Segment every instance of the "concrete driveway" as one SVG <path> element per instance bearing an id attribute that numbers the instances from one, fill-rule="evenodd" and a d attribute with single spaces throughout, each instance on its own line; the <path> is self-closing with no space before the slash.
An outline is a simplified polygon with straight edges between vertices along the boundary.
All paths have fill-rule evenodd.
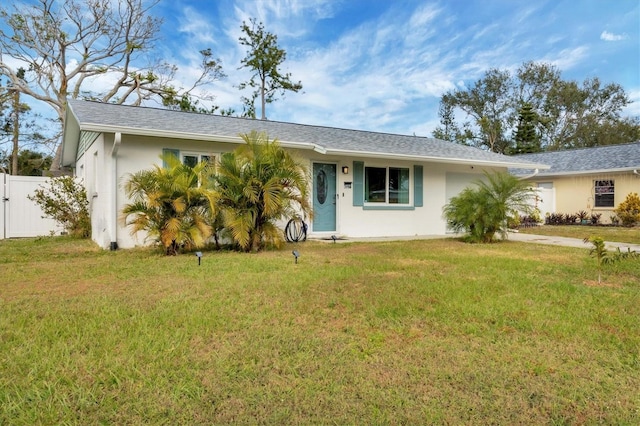
<path id="1" fill-rule="evenodd" d="M 582 239 L 573 238 L 527 234 L 516 232 L 509 232 L 508 239 L 512 241 L 562 246 L 590 249 L 593 247 L 590 243 L 584 243 Z M 417 235 L 415 236 L 391 237 L 348 238 L 338 237 L 335 242 L 375 242 L 432 239 L 442 239 L 443 235 Z M 622 252 L 630 249 L 633 251 L 640 252 L 640 245 L 635 244 L 612 242 L 605 242 L 606 249 L 613 250 L 619 247 Z M 333 242 L 331 238 L 321 238 L 318 240 L 329 242 Z M 454 238 L 458 236 L 450 234 L 444 237 Z"/>

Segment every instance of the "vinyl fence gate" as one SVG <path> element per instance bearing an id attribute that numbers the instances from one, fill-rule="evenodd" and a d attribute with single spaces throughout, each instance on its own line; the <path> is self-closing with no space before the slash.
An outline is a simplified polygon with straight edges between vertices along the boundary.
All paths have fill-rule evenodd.
<path id="1" fill-rule="evenodd" d="M 45 177 L 23 176 L 16 176 L 0 173 L 0 192 L 2 203 L 0 207 L 0 239 L 43 236 L 61 233 L 62 229 L 53 219 L 43 218 L 43 212 L 36 203 L 27 198 L 33 195 L 37 189 L 51 178 Z"/>

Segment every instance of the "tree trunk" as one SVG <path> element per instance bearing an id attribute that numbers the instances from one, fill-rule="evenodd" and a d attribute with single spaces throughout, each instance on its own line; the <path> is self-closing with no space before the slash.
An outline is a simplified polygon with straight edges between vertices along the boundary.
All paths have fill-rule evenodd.
<path id="1" fill-rule="evenodd" d="M 12 111 L 13 119 L 13 127 L 12 131 L 13 135 L 13 146 L 11 159 L 12 163 L 11 168 L 11 175 L 18 175 L 18 163 L 19 141 L 19 127 L 20 105 L 20 93 L 17 89 L 13 89 L 13 113 Z"/>
<path id="2" fill-rule="evenodd" d="M 265 86 L 266 82 L 264 78 L 263 78 L 261 82 L 261 118 L 262 120 L 266 120 L 266 114 L 265 107 L 266 109 L 265 92 Z"/>

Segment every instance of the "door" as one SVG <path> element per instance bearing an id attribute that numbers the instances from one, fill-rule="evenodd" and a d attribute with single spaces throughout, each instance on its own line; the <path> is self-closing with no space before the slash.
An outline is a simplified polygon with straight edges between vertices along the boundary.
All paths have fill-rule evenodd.
<path id="1" fill-rule="evenodd" d="M 336 164 L 313 163 L 313 209 L 314 213 L 313 220 L 313 232 L 332 232 L 336 231 Z"/>
<path id="2" fill-rule="evenodd" d="M 0 239 L 6 239 L 6 218 L 5 220 L 8 199 L 6 197 L 6 183 L 7 175 L 3 173 L 0 173 Z"/>
<path id="3" fill-rule="evenodd" d="M 537 183 L 537 195 L 535 208 L 536 206 L 540 211 L 541 218 L 544 219 L 547 214 L 556 213 L 555 202 L 555 189 L 552 182 Z"/>
<path id="4" fill-rule="evenodd" d="M 0 207 L 0 215 L 2 230 L 0 234 L 1 238 L 32 237 L 41 236 L 59 233 L 63 229 L 52 219 L 43 217 L 44 213 L 36 203 L 28 198 L 52 178 L 45 177 L 1 175 L 0 180 L 3 184 L 0 192 L 2 203 Z"/>

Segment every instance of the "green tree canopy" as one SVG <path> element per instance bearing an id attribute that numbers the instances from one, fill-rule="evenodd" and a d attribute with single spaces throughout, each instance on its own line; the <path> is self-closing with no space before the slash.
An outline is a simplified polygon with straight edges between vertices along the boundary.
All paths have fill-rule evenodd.
<path id="1" fill-rule="evenodd" d="M 28 149 L 24 149 L 19 152 L 17 158 L 17 164 L 16 175 L 27 176 L 42 176 L 45 171 L 49 170 L 53 159 L 50 155 L 47 155 L 37 151 L 33 151 Z M 11 157 L 5 154 L 0 151 L 0 170 L 5 170 L 9 171 L 13 169 Z"/>
<path id="2" fill-rule="evenodd" d="M 574 81 L 564 81 L 556 67 L 544 63 L 526 62 L 513 74 L 507 70 L 491 69 L 467 88 L 450 91 L 442 95 L 439 112 L 441 125 L 432 133 L 435 137 L 506 154 L 525 150 L 538 149 L 537 136 L 542 150 L 551 150 L 632 142 L 640 138 L 640 117 L 622 117 L 623 108 L 631 102 L 621 86 L 615 83 L 603 84 L 596 78 L 587 79 L 581 84 Z M 522 146 L 525 141 L 532 146 Z M 518 138 L 522 145 L 517 148 Z"/>
<path id="3" fill-rule="evenodd" d="M 540 136 L 537 129 L 540 120 L 530 103 L 525 102 L 519 112 L 518 124 L 514 138 L 515 142 L 515 146 L 512 152 L 515 154 L 519 154 L 540 152 L 542 150 L 540 140 Z"/>

